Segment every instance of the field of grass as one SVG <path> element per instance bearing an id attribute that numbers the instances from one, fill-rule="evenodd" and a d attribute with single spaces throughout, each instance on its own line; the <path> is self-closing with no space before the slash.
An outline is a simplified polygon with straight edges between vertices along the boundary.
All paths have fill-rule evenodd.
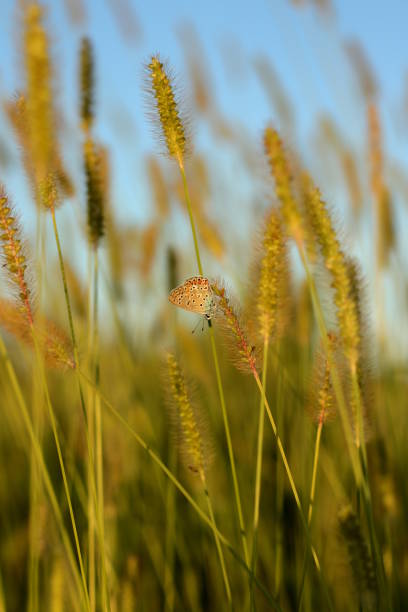
<path id="1" fill-rule="evenodd" d="M 112 193 L 114 167 L 94 125 L 99 110 L 94 87 L 98 61 L 90 38 L 83 37 L 78 50 L 77 159 L 82 172 L 73 179 L 67 169 L 54 86 L 55 62 L 43 6 L 29 1 L 20 9 L 22 90 L 1 103 L 18 147 L 20 170 L 29 188 L 31 203 L 22 205 L 7 186 L 13 163 L 1 155 L 0 234 L 2 256 L 0 318 L 0 611 L 67 611 L 302 610 L 408 610 L 407 368 L 399 350 L 392 351 L 399 316 L 403 335 L 406 318 L 398 298 L 407 286 L 406 272 L 399 265 L 394 192 L 405 182 L 388 172 L 381 115 L 368 69 L 360 62 L 360 77 L 367 120 L 365 157 L 361 161 L 329 121 L 320 126 L 321 160 L 330 152 L 347 193 L 347 210 L 336 212 L 307 169 L 314 165 L 295 149 L 283 94 L 265 62 L 256 66 L 280 118 L 264 127 L 255 155 L 241 130 L 212 108 L 199 62 L 175 82 L 169 65 L 154 54 L 146 59 L 144 88 L 153 137 L 159 136 L 159 152 L 145 161 L 153 220 L 142 227 L 120 222 Z M 217 211 L 209 203 L 217 186 L 224 187 L 211 160 L 194 148 L 194 117 L 208 125 L 215 145 L 234 149 L 254 186 L 262 182 L 263 205 L 248 197 Z M 364 233 L 368 222 L 372 260 L 357 261 L 349 247 L 351 231 Z M 250 217 L 245 244 L 233 243 L 233 226 Z M 23 217 L 31 205 L 32 231 Z M 73 207 L 74 215 L 68 223 L 64 208 Z"/>

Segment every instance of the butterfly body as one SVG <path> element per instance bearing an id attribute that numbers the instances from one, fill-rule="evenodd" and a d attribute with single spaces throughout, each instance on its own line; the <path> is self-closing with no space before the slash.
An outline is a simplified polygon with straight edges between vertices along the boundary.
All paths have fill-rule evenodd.
<path id="1" fill-rule="evenodd" d="M 203 315 L 209 320 L 214 316 L 217 305 L 208 279 L 201 276 L 196 276 L 188 279 L 181 285 L 170 292 L 169 297 L 169 301 L 176 306 L 188 311 Z"/>

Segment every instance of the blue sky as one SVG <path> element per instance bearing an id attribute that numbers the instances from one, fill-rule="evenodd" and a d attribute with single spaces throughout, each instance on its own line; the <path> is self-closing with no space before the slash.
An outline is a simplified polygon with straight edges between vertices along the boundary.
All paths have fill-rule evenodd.
<path id="1" fill-rule="evenodd" d="M 84 3 L 86 17 L 81 23 L 73 23 L 67 7 L 76 0 L 51 0 L 42 3 L 47 7 L 47 19 L 57 71 L 56 78 L 59 101 L 66 125 L 61 143 L 68 166 L 76 176 L 80 176 L 77 87 L 78 52 L 81 36 L 88 35 L 94 43 L 97 65 L 97 137 L 109 146 L 113 160 L 113 188 L 117 211 L 123 223 L 147 223 L 150 213 L 149 188 L 145 180 L 144 155 L 157 151 L 146 116 L 143 94 L 143 64 L 153 52 L 169 60 L 182 81 L 186 82 L 186 65 L 179 34 L 181 26 L 192 28 L 203 50 L 215 97 L 220 108 L 230 120 L 241 123 L 254 147 L 260 146 L 262 131 L 268 121 L 277 121 L 254 70 L 254 59 L 262 54 L 271 61 L 295 109 L 296 125 L 290 145 L 300 153 L 304 162 L 314 173 L 326 196 L 338 211 L 353 245 L 366 267 L 370 267 L 372 236 L 370 220 L 364 221 L 357 241 L 348 225 L 346 194 L 327 172 L 326 160 L 319 159 L 312 144 L 319 115 L 329 115 L 341 129 L 343 139 L 364 160 L 366 141 L 365 106 L 343 47 L 345 41 L 353 39 L 359 42 L 372 66 L 379 85 L 378 103 L 384 126 L 385 149 L 390 160 L 397 160 L 407 172 L 407 116 L 404 123 L 402 99 L 407 80 L 406 25 L 408 21 L 408 3 L 403 0 L 335 0 L 332 15 L 324 15 L 306 1 L 296 8 L 289 0 L 254 0 L 250 2 L 216 1 L 196 2 L 175 0 L 138 3 L 132 0 L 90 0 Z M 23 85 L 19 40 L 19 10 L 14 0 L 2 0 L 0 8 L 0 94 L 3 99 L 11 96 Z M 222 187 L 230 200 L 243 199 L 252 183 L 228 147 L 221 148 L 199 124 L 195 132 L 195 148 L 224 169 Z M 1 178 L 18 203 L 30 228 L 34 211 L 20 169 L 8 169 L 6 174 L 0 167 Z M 249 212 L 244 208 L 235 216 L 236 236 L 245 240 Z M 5 119 L 0 117 L 0 138 L 8 142 L 15 159 L 19 157 Z M 136 24 L 135 30 L 128 39 L 122 33 L 117 6 L 131 9 L 125 17 L 127 27 Z M 395 202 L 399 222 L 407 219 L 397 194 Z M 216 195 L 212 206 L 221 207 Z M 80 192 L 75 205 L 82 206 Z M 59 214 L 70 216 L 69 210 Z"/>

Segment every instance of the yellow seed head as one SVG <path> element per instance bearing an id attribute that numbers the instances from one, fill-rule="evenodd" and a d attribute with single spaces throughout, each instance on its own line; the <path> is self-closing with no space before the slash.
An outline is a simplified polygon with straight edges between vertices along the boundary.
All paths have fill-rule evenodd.
<path id="1" fill-rule="evenodd" d="M 186 151 L 187 145 L 186 131 L 180 114 L 178 102 L 175 95 L 172 80 L 166 71 L 164 65 L 157 56 L 153 56 L 147 68 L 149 77 L 149 90 L 152 94 L 155 102 L 155 109 L 159 119 L 161 129 L 161 133 L 165 143 L 168 155 L 182 165 Z"/>
<path id="2" fill-rule="evenodd" d="M 61 369 L 74 368 L 75 366 L 71 344 L 65 333 L 51 321 L 47 319 L 36 317 L 34 331 L 37 343 L 46 365 L 51 368 Z M 35 348 L 31 324 L 24 312 L 16 308 L 14 302 L 0 298 L 0 325 L 24 344 L 32 350 Z"/>
<path id="3" fill-rule="evenodd" d="M 259 324 L 262 337 L 266 340 L 282 331 L 279 327 L 279 323 L 283 320 L 282 312 L 284 308 L 287 295 L 288 272 L 287 263 L 286 240 L 283 231 L 280 215 L 278 211 L 272 211 L 268 218 L 263 239 L 263 254 L 260 262 L 257 307 Z"/>
<path id="4" fill-rule="evenodd" d="M 29 3 L 25 10 L 25 34 L 24 39 L 27 88 L 26 108 L 27 112 L 28 131 L 31 153 L 33 159 L 37 184 L 43 181 L 52 166 L 55 153 L 55 121 L 53 107 L 53 94 L 51 82 L 51 67 L 48 38 L 42 23 L 43 10 L 38 3 Z"/>
<path id="5" fill-rule="evenodd" d="M 293 194 L 292 187 L 292 178 L 288 162 L 286 158 L 282 142 L 276 130 L 268 126 L 264 133 L 264 149 L 275 183 L 275 192 L 281 206 L 282 215 L 289 231 L 296 241 L 303 241 L 303 236 L 301 218 L 296 200 Z"/>
<path id="6" fill-rule="evenodd" d="M 94 115 L 94 65 L 93 50 L 91 42 L 88 38 L 84 37 L 81 42 L 80 53 L 80 116 L 83 130 L 88 133 L 92 126 Z"/>
<path id="7" fill-rule="evenodd" d="M 378 598 L 377 584 L 375 572 L 371 555 L 358 518 L 351 506 L 346 506 L 339 511 L 338 517 L 340 532 L 347 544 L 349 560 L 356 591 L 361 597 L 364 609 L 375 609 Z"/>
<path id="8" fill-rule="evenodd" d="M 364 305 L 363 285 L 361 272 L 356 261 L 351 258 L 347 258 L 346 263 L 350 285 L 350 294 L 355 306 L 358 324 L 358 341 L 359 349 L 357 362 L 355 367 L 355 371 L 357 382 L 357 390 L 351 380 L 347 381 L 348 385 L 348 401 L 353 419 L 355 431 L 358 432 L 360 428 L 357 421 L 358 410 L 361 409 L 362 424 L 365 429 L 365 436 L 370 433 L 367 422 L 368 410 L 372 401 L 372 376 L 368 338 L 368 325 Z"/>
<path id="9" fill-rule="evenodd" d="M 39 181 L 38 186 L 38 193 L 40 201 L 44 207 L 49 209 L 55 207 L 60 201 L 58 188 L 57 183 L 57 178 L 55 174 L 50 172 L 44 178 Z"/>
<path id="10" fill-rule="evenodd" d="M 336 401 L 331 379 L 331 368 L 334 361 L 337 368 L 339 365 L 338 355 L 336 354 L 337 342 L 337 337 L 332 333 L 327 333 L 328 347 L 328 353 L 324 350 L 321 344 L 316 353 L 313 370 L 313 375 L 311 381 L 311 386 L 309 407 L 309 411 L 313 418 L 320 423 L 324 423 L 335 416 L 336 410 Z"/>
<path id="11" fill-rule="evenodd" d="M 91 139 L 87 139 L 84 145 L 84 168 L 86 181 L 87 205 L 88 234 L 91 245 L 96 248 L 104 234 L 104 202 L 103 183 L 101 177 L 101 156 L 100 152 Z"/>
<path id="12" fill-rule="evenodd" d="M 20 308 L 30 325 L 33 321 L 33 317 L 31 301 L 31 292 L 27 281 L 26 274 L 27 263 L 22 242 L 20 236 L 20 229 L 7 196 L 0 185 L 0 240 L 2 244 L 3 255 L 10 282 L 17 289 Z"/>
<path id="13" fill-rule="evenodd" d="M 200 423 L 197 417 L 197 413 L 192 405 L 189 391 L 182 371 L 179 364 L 176 359 L 172 354 L 167 354 L 167 367 L 169 386 L 169 398 L 172 406 L 175 412 L 175 420 L 178 432 L 180 447 L 182 454 L 186 460 L 188 468 L 202 476 L 205 472 L 206 458 L 205 447 L 204 447 Z"/>
<path id="14" fill-rule="evenodd" d="M 73 186 L 63 166 L 57 143 L 57 123 L 54 108 L 54 93 L 52 85 L 52 68 L 50 56 L 48 36 L 43 25 L 43 9 L 37 2 L 28 2 L 24 10 L 24 55 L 26 79 L 26 88 L 25 97 L 21 96 L 16 109 L 17 113 L 13 122 L 15 126 L 24 151 L 24 163 L 34 190 L 36 202 L 47 207 L 55 206 L 60 200 L 56 192 L 70 196 L 73 192 Z"/>
<path id="15" fill-rule="evenodd" d="M 237 368 L 245 373 L 250 373 L 255 374 L 257 371 L 257 360 L 256 347 L 250 342 L 247 331 L 239 317 L 237 309 L 233 304 L 224 287 L 219 282 L 212 282 L 211 287 L 216 299 L 217 306 L 216 315 L 217 320 L 220 324 L 221 328 L 225 335 L 233 360 L 234 364 Z"/>
<path id="16" fill-rule="evenodd" d="M 385 183 L 384 177 L 383 164 L 382 140 L 380 120 L 376 106 L 374 104 L 370 104 L 367 111 L 368 117 L 369 145 L 371 172 L 371 187 L 374 198 L 376 209 L 377 243 L 376 247 L 378 265 L 381 270 L 388 262 L 388 259 L 395 242 L 395 233 L 392 210 L 392 201 L 390 192 Z"/>
<path id="17" fill-rule="evenodd" d="M 337 237 L 330 215 L 318 189 L 314 187 L 310 179 L 304 178 L 305 182 L 309 179 L 309 186 L 307 190 L 306 210 L 317 241 L 318 241 L 325 265 L 331 275 L 338 321 L 339 333 L 346 354 L 350 361 L 352 368 L 356 367 L 359 351 L 359 327 L 356 306 L 351 293 L 351 286 L 345 257 Z"/>

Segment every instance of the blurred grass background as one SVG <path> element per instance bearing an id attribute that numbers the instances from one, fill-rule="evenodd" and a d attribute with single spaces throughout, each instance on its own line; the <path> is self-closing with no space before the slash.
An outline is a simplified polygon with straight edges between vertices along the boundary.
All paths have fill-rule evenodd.
<path id="1" fill-rule="evenodd" d="M 205 497 L 195 474 L 181 462 L 166 406 L 165 350 L 175 350 L 194 389 L 194 398 L 205 417 L 213 457 L 207 480 L 218 528 L 242 555 L 228 456 L 207 329 L 191 334 L 198 316 L 174 310 L 167 300 L 168 291 L 197 272 L 181 183 L 174 165 L 155 145 L 145 107 L 143 66 L 157 50 L 175 69 L 184 107 L 189 111 L 194 147 L 186 168 L 206 275 L 223 277 L 233 289 L 244 311 L 249 312 L 254 291 L 250 271 L 265 214 L 277 202 L 262 150 L 262 131 L 270 121 L 284 138 L 295 176 L 302 167 L 311 173 L 333 211 L 343 249 L 358 258 L 364 277 L 363 319 L 369 347 L 370 401 L 367 408 L 368 465 L 375 525 L 387 584 L 389 608 L 402 611 L 408 607 L 406 449 L 407 343 L 407 252 L 404 238 L 407 198 L 407 88 L 405 59 L 400 51 L 406 7 L 397 2 L 381 9 L 377 3 L 291 2 L 257 3 L 250 9 L 232 5 L 188 8 L 181 3 L 141 9 L 129 0 L 97 2 L 68 1 L 43 4 L 42 24 L 49 38 L 58 151 L 73 188 L 56 211 L 81 362 L 93 373 L 92 252 L 88 238 L 83 143 L 89 134 L 80 121 L 79 51 L 84 34 L 93 44 L 95 67 L 95 119 L 91 130 L 100 158 L 106 232 L 99 248 L 99 373 L 101 391 L 178 478 L 205 512 Z M 227 607 L 213 533 L 103 402 L 103 506 L 107 580 L 111 610 L 219 610 Z M 0 413 L 0 610 L 80 610 L 85 606 L 69 562 L 3 354 L 0 370 L 2 409 Z M 336 417 L 323 428 L 311 538 L 318 552 L 331 604 L 335 610 L 386 609 L 386 598 L 372 578 L 372 548 L 354 484 L 341 425 Z M 34 3 L 2 4 L 0 178 L 15 205 L 25 236 L 36 308 L 70 333 L 50 216 L 40 210 L 24 166 L 24 145 L 10 119 L 18 94 L 27 92 L 23 17 Z M 316 426 L 312 404 L 318 333 L 296 249 L 290 248 L 291 280 L 287 308 L 288 326 L 278 345 L 271 345 L 267 391 L 304 509 L 308 507 Z M 257 576 L 284 610 L 298 609 L 306 540 L 270 427 L 265 423 Z M 55 413 L 86 573 L 89 579 L 89 462 L 86 430 L 74 372 L 47 370 L 47 382 Z M 214 324 L 245 521 L 251 546 L 259 397 L 252 379 L 237 372 Z M 72 547 L 75 551 L 67 503 L 35 355 L 9 332 L 2 332 L 41 447 Z M 275 607 L 258 589 L 251 604 L 246 573 L 237 560 L 224 549 L 235 610 Z M 311 562 L 306 577 L 302 610 L 330 609 L 320 579 Z M 336 324 L 328 278 L 319 260 L 313 267 L 329 328 Z M 95 609 L 107 609 L 101 568 L 97 567 Z M 340 518 L 350 503 L 356 512 L 357 526 Z M 3 266 L 2 297 L 9 297 L 7 267 Z M 84 383 L 86 403 L 94 401 L 91 385 Z M 379 203 L 384 188 L 389 196 L 385 205 Z"/>

